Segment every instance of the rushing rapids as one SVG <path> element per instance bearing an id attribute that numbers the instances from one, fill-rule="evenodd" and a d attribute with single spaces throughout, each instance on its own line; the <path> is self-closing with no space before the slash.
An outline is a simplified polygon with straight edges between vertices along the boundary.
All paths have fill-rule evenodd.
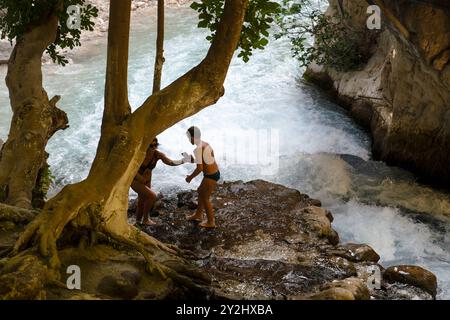
<path id="1" fill-rule="evenodd" d="M 368 243 L 379 253 L 382 265 L 405 264 L 417 264 L 435 273 L 439 282 L 437 297 L 450 298 L 450 240 L 449 236 L 450 196 L 446 193 L 418 183 L 413 175 L 403 170 L 389 167 L 380 162 L 371 161 L 370 137 L 321 92 L 300 80 L 302 71 L 291 57 L 289 43 L 283 39 L 272 42 L 263 52 L 256 52 L 247 65 L 235 58 L 226 83 L 226 93 L 216 106 L 210 107 L 161 134 L 162 150 L 175 157 L 183 151 L 189 151 L 190 146 L 184 136 L 184 132 L 192 123 L 200 126 L 205 133 L 205 139 L 214 146 L 225 180 L 250 180 L 262 178 L 296 189 L 322 200 L 323 206 L 333 212 L 335 219 L 333 223 L 343 242 Z M 50 94 L 59 94 L 63 97 L 59 106 L 68 113 L 71 127 L 63 132 L 57 133 L 48 146 L 49 160 L 55 181 L 51 191 L 52 196 L 66 184 L 79 181 L 87 175 L 99 139 L 103 102 L 105 54 L 105 39 L 97 39 L 94 45 L 89 45 L 73 58 L 73 64 L 64 68 L 48 65 L 44 67 L 46 88 Z M 189 9 L 169 9 L 167 19 L 166 63 L 164 71 L 163 84 L 169 83 L 202 59 L 208 44 L 203 31 L 196 28 L 196 15 Z M 138 106 L 151 90 L 151 85 L 142 79 L 151 79 L 154 50 L 153 40 L 147 37 L 155 22 L 136 18 L 131 42 L 130 69 L 130 93 L 132 106 Z M 260 163 L 233 158 L 234 140 L 261 131 L 278 138 L 276 146 L 277 171 L 262 171 Z M 190 167 L 170 168 L 157 166 L 153 179 L 155 188 L 168 196 L 190 187 L 183 180 Z M 0 137 L 5 141 L 10 119 L 10 110 L 5 107 L 0 109 Z M 8 107 L 9 101 L 5 84 L 0 85 L 0 104 Z M 240 255 L 251 257 L 253 248 L 244 248 Z M 3 78 L 7 70 L 2 66 L 0 72 Z M 253 152 L 250 145 L 245 152 Z"/>

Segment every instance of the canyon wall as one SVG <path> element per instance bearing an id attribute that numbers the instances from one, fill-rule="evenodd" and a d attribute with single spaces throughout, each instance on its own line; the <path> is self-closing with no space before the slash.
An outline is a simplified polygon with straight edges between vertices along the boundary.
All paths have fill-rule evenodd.
<path id="1" fill-rule="evenodd" d="M 346 72 L 341 72 L 312 63 L 305 72 L 305 77 L 331 92 L 343 106 L 347 108 L 353 116 L 371 131 L 373 138 L 373 158 L 385 161 L 389 164 L 404 167 L 413 171 L 430 182 L 450 186 L 450 9 L 445 1 L 385 1 L 386 9 L 407 30 L 406 37 L 392 20 L 382 16 L 382 30 L 369 30 L 366 26 L 368 2 L 363 0 L 329 0 L 328 15 L 339 15 L 343 11 L 349 14 L 351 27 L 361 31 L 362 36 L 374 38 L 370 45 L 371 57 L 365 65 L 357 70 Z"/>

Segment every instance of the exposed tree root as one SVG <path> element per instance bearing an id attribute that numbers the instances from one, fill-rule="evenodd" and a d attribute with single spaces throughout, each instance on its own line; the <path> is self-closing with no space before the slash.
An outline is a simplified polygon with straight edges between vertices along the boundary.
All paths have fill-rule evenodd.
<path id="1" fill-rule="evenodd" d="M 153 260 L 150 256 L 149 252 L 145 249 L 144 245 L 138 242 L 131 239 L 118 234 L 112 233 L 107 234 L 117 241 L 134 249 L 141 253 L 144 257 L 147 263 L 147 268 L 146 268 L 148 272 L 153 273 L 155 272 L 159 273 L 165 280 L 167 277 L 163 270 L 161 265 L 153 261 Z"/>
<path id="2" fill-rule="evenodd" d="M 0 300 L 11 299 L 45 299 L 45 293 L 44 288 L 53 275 L 48 269 L 46 265 L 35 255 L 27 252 L 26 254 L 21 254 L 10 259 L 5 263 L 3 265 L 0 275 Z"/>
<path id="3" fill-rule="evenodd" d="M 156 273 L 160 275 L 165 279 L 170 278 L 175 282 L 189 289 L 207 296 L 211 291 L 208 286 L 211 282 L 209 278 L 192 267 L 190 267 L 188 262 L 182 256 L 186 253 L 174 246 L 168 246 L 160 242 L 154 238 L 142 232 L 138 229 L 130 225 L 130 230 L 132 230 L 134 237 L 124 237 L 123 235 L 110 232 L 107 233 L 114 239 L 136 250 L 143 255 L 146 261 L 146 271 L 152 274 Z M 164 257 L 160 263 L 154 260 L 149 251 L 155 252 L 155 248 L 169 255 L 168 259 Z M 152 247 L 148 248 L 149 244 Z"/>
<path id="4" fill-rule="evenodd" d="M 136 250 L 144 256 L 146 263 L 146 271 L 152 274 L 157 274 L 165 279 L 169 278 L 179 285 L 200 294 L 207 295 L 211 292 L 207 285 L 211 282 L 206 276 L 196 271 L 194 266 L 190 266 L 189 259 L 194 257 L 193 252 L 182 250 L 173 245 L 165 244 L 136 228 L 128 223 L 126 213 L 128 190 L 120 187 L 117 192 L 120 196 L 103 198 L 99 192 L 94 196 L 87 192 L 91 187 L 89 182 L 82 182 L 75 185 L 66 186 L 58 195 L 46 203 L 45 207 L 25 229 L 19 237 L 12 249 L 10 255 L 11 259 L 5 263 L 8 264 L 31 250 L 34 258 L 26 263 L 30 269 L 32 262 L 36 264 L 36 269 L 41 270 L 45 265 L 46 277 L 38 282 L 33 290 L 27 290 L 35 294 L 45 286 L 57 284 L 61 276 L 59 272 L 61 264 L 58 253 L 57 240 L 61 239 L 63 243 L 73 241 L 71 234 L 79 235 L 88 232 L 98 232 Z M 6 272 L 4 267 L 0 272 L 7 278 L 0 279 L 0 284 L 4 281 L 8 282 L 9 277 L 15 278 L 23 275 L 16 274 L 12 271 Z M 16 297 L 24 294 L 15 294 L 16 289 L 9 286 L 4 287 L 11 289 L 11 293 L 5 293 L 5 297 Z M 78 237 L 77 245 L 83 245 L 83 237 Z M 106 190 L 105 194 L 114 194 L 114 191 Z M 113 202 L 118 198 L 121 202 Z M 112 203 L 108 202 L 111 198 Z"/>
<path id="5" fill-rule="evenodd" d="M 11 253 L 11 256 L 14 256 L 18 254 L 21 250 L 27 246 L 31 239 L 36 233 L 37 230 L 41 224 L 43 219 L 42 218 L 42 214 L 41 214 L 32 221 L 21 234 L 17 240 L 15 244 Z"/>
<path id="6" fill-rule="evenodd" d="M 26 223 L 31 221 L 36 217 L 37 213 L 37 211 L 30 210 L 12 206 L 6 204 L 0 203 L 0 220 L 13 221 L 11 222 L 20 223 Z"/>
<path id="7" fill-rule="evenodd" d="M 60 265 L 57 250 L 56 240 L 60 237 L 65 227 L 72 221 L 79 216 L 84 216 L 89 213 L 90 204 L 86 204 L 87 200 L 81 200 L 87 198 L 83 189 L 83 183 L 75 185 L 66 186 L 62 192 L 48 202 L 40 214 L 30 223 L 19 237 L 14 246 L 10 256 L 14 256 L 26 248 L 36 246 L 39 250 L 41 256 L 48 259 L 49 267 L 54 270 L 58 270 Z M 89 217 L 86 222 L 77 221 L 81 227 L 92 227 Z M 92 215 L 92 219 L 99 219 Z"/>
<path id="8" fill-rule="evenodd" d="M 54 286 L 65 288 L 64 284 L 59 281 L 60 277 L 59 271 L 60 265 L 56 244 L 53 233 L 45 230 L 42 223 L 42 218 L 40 217 L 32 222 L 16 244 L 13 250 L 11 258 L 2 260 L 0 264 L 1 269 L 0 278 L 0 299 L 45 299 L 45 287 Z M 195 269 L 195 266 L 190 266 L 186 258 L 177 254 L 184 252 L 172 246 L 167 246 L 136 228 L 129 226 L 136 236 L 128 237 L 104 230 L 109 237 L 121 244 L 137 250 L 144 258 L 146 262 L 146 271 L 152 274 L 156 274 L 165 279 L 169 278 L 175 283 L 201 295 L 206 296 L 211 295 L 211 290 L 208 285 L 212 282 L 209 278 Z M 39 237 L 39 241 L 32 248 L 20 251 L 23 244 L 29 243 L 32 237 Z M 47 253 L 47 259 L 43 260 L 43 252 Z"/>
<path id="9" fill-rule="evenodd" d="M 85 205 L 72 208 L 75 212 L 69 213 L 67 206 L 63 212 L 58 210 L 58 204 L 67 202 L 59 200 L 50 202 L 44 209 L 27 227 L 16 242 L 11 251 L 10 255 L 11 259 L 7 261 L 8 265 L 31 250 L 36 254 L 24 261 L 25 269 L 35 268 L 39 271 L 45 267 L 45 277 L 40 276 L 39 281 L 35 282 L 32 288 L 28 288 L 25 293 L 7 283 L 21 283 L 20 277 L 27 278 L 20 270 L 7 272 L 2 268 L 1 284 L 5 283 L 3 298 L 10 298 L 38 296 L 45 286 L 52 285 L 65 286 L 59 282 L 60 277 L 59 270 L 61 265 L 58 253 L 56 240 L 61 236 L 62 230 L 68 223 L 77 229 L 84 228 L 88 230 L 100 232 L 120 243 L 132 248 L 142 254 L 146 262 L 146 271 L 152 274 L 157 274 L 165 279 L 169 278 L 178 284 L 188 289 L 203 295 L 209 295 L 211 291 L 208 286 L 211 282 L 209 278 L 196 270 L 194 266 L 190 266 L 188 259 L 195 257 L 192 252 L 183 250 L 173 245 L 164 244 L 133 226 L 126 224 L 125 228 L 115 228 L 120 221 L 113 219 L 107 222 L 102 219 L 102 211 L 96 205 Z M 36 267 L 30 265 L 34 263 Z M 43 270 L 40 274 L 44 274 Z"/>
<path id="10" fill-rule="evenodd" d="M 83 182 L 67 186 L 45 205 L 44 209 L 19 238 L 13 248 L 11 261 L 19 258 L 27 247 L 36 251 L 36 255 L 29 265 L 44 266 L 51 273 L 58 273 L 60 264 L 56 243 L 69 223 L 76 228 L 98 230 L 139 251 L 146 258 L 148 270 L 169 278 L 188 288 L 205 293 L 210 291 L 201 283 L 207 283 L 209 279 L 189 267 L 184 257 L 193 256 L 189 252 L 181 250 L 174 246 L 164 244 L 132 227 L 127 222 L 126 211 L 129 187 L 143 159 L 149 140 L 163 130 L 213 104 L 224 94 L 223 84 L 232 58 L 238 44 L 247 7 L 248 0 L 226 1 L 216 36 L 206 56 L 200 64 L 178 79 L 165 89 L 147 99 L 142 106 L 132 113 L 127 90 L 127 67 L 130 24 L 131 0 L 111 1 L 109 26 L 104 116 L 102 123 L 102 132 L 97 153 L 88 177 Z M 13 77 L 25 78 L 20 72 L 8 73 L 9 85 L 21 84 L 9 89 L 23 93 L 22 82 Z M 64 115 L 60 113 L 51 118 L 53 125 L 65 127 Z M 20 169 L 12 175 L 16 181 L 30 181 L 22 176 L 27 170 Z M 33 108 L 39 111 L 30 115 L 30 123 L 37 122 L 33 119 L 42 117 L 41 109 Z M 51 106 L 56 104 L 58 97 L 49 101 L 45 93 L 44 104 Z M 22 201 L 27 206 L 27 197 L 21 197 L 20 191 L 13 201 Z M 55 28 L 58 20 L 56 16 L 52 16 L 52 20 L 47 23 Z M 1 187 L 4 183 L 0 180 L 0 199 L 7 189 Z M 50 35 L 38 30 L 30 36 Z M 14 191 L 25 189 L 19 184 L 14 186 Z M 58 278 L 52 276 L 45 278 L 48 283 Z M 35 60 L 40 69 L 40 53 Z M 27 154 L 26 148 L 18 148 L 23 154 Z M 29 58 L 23 54 L 17 58 Z M 52 132 L 46 131 L 46 139 Z M 40 257 L 47 260 L 45 266 Z M 9 174 L 11 170 L 1 170 Z M 7 164 L 13 164 L 12 159 Z M 149 120 L 153 124 L 148 126 Z"/>
<path id="11" fill-rule="evenodd" d="M 179 256 L 180 257 L 188 259 L 196 259 L 196 255 L 192 251 L 181 249 L 175 245 L 163 243 L 152 237 L 146 233 L 131 225 L 129 225 L 129 230 L 128 234 L 135 236 L 135 241 L 143 245 L 148 247 L 147 250 L 152 253 L 152 248 L 161 250 L 170 254 Z"/>

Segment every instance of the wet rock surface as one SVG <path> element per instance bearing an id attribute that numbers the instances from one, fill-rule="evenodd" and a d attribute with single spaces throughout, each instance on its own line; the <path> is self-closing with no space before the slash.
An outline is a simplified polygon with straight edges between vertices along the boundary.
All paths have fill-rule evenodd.
<path id="1" fill-rule="evenodd" d="M 334 299 L 345 300 L 368 299 L 432 299 L 436 292 L 436 277 L 430 272 L 417 266 L 395 266 L 385 269 L 377 263 L 380 257 L 370 246 L 363 244 L 339 244 L 339 235 L 332 229 L 333 213 L 315 205 L 317 201 L 293 189 L 259 180 L 245 183 L 240 181 L 221 184 L 212 198 L 216 214 L 217 229 L 201 229 L 197 222 L 186 221 L 186 215 L 192 214 L 197 202 L 195 191 L 185 191 L 172 198 L 161 197 L 153 218 L 157 225 L 141 229 L 160 240 L 192 251 L 196 257 L 193 262 L 207 277 L 211 277 L 212 295 L 207 295 L 212 299 Z M 81 291 L 55 287 L 47 288 L 41 298 L 54 299 L 173 299 L 200 298 L 196 294 L 158 275 L 146 273 L 144 257 L 136 251 L 126 247 L 118 247 L 103 240 L 94 245 L 81 248 L 69 246 L 59 248 L 61 281 L 66 282 L 68 266 L 77 265 L 81 271 Z M 8 227 L 5 213 L 2 220 L 7 228 L 0 228 L 0 254 L 7 254 L 24 227 L 24 222 L 17 221 Z M 0 275 L 8 273 L 0 258 Z M 130 222 L 133 222 L 134 206 L 130 205 Z M 32 284 L 29 278 L 22 280 Z"/>
<path id="2" fill-rule="evenodd" d="M 437 280 L 436 276 L 432 273 L 418 266 L 404 265 L 397 266 L 392 266 L 385 270 L 383 277 L 388 281 L 404 283 L 409 284 L 422 289 L 433 295 L 435 298 L 437 291 Z"/>
<path id="3" fill-rule="evenodd" d="M 339 244 L 339 237 L 332 227 L 333 214 L 322 208 L 315 205 L 320 202 L 296 190 L 260 180 L 245 183 L 240 181 L 225 183 L 219 186 L 213 197 L 217 227 L 213 230 L 199 228 L 198 223 L 185 220 L 187 215 L 193 213 L 197 204 L 196 191 L 186 191 L 179 194 L 177 198 L 162 198 L 158 217 L 154 218 L 158 225 L 143 228 L 144 231 L 162 241 L 193 251 L 197 256 L 196 264 L 213 278 L 213 285 L 217 298 L 248 299 L 343 299 L 347 300 L 364 299 L 431 299 L 432 295 L 411 282 L 401 281 L 396 277 L 388 282 L 378 278 L 379 287 L 370 285 L 374 273 L 373 268 L 383 269 L 377 263 L 380 257 L 370 246 L 362 244 Z"/>
<path id="4" fill-rule="evenodd" d="M 110 296 L 115 297 L 126 299 L 131 299 L 137 296 L 138 292 L 138 288 L 137 288 L 136 284 L 129 280 L 122 277 L 107 276 L 103 278 L 98 287 L 99 292 Z"/>
<path id="5" fill-rule="evenodd" d="M 364 280 L 356 277 L 353 277 L 342 280 L 336 280 L 323 286 L 320 292 L 307 297 L 308 299 L 321 300 L 367 300 L 370 298 L 370 294 Z"/>
<path id="6" fill-rule="evenodd" d="M 336 250 L 332 250 L 331 252 L 350 261 L 357 262 L 367 261 L 377 263 L 381 257 L 369 246 L 364 244 L 356 244 L 351 243 L 338 247 Z"/>

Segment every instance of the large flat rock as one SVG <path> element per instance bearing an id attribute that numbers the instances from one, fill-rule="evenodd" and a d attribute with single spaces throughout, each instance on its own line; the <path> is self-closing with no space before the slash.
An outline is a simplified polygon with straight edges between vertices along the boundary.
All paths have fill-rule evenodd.
<path id="1" fill-rule="evenodd" d="M 371 297 L 377 299 L 396 299 L 395 293 L 382 286 L 379 290 L 368 288 L 372 267 L 380 268 L 377 264 L 380 257 L 371 247 L 365 244 L 340 244 L 338 235 L 332 227 L 333 218 L 332 213 L 323 208 L 316 206 L 319 202 L 296 190 L 261 180 L 247 182 L 230 182 L 219 185 L 213 197 L 213 205 L 215 209 L 217 229 L 207 230 L 199 227 L 196 222 L 187 221 L 186 216 L 195 210 L 197 200 L 195 191 L 187 191 L 179 194 L 177 199 L 162 199 L 159 216 L 154 218 L 158 225 L 142 229 L 163 242 L 175 244 L 182 248 L 193 251 L 198 257 L 197 265 L 212 276 L 216 292 L 219 296 L 250 299 L 283 299 L 287 298 L 300 299 L 367 299 Z M 420 291 L 420 299 L 432 299 L 428 293 Z M 410 298 L 417 297 L 417 289 L 412 289 Z M 408 292 L 410 286 L 403 285 L 403 292 Z M 398 298 L 409 299 L 406 294 Z"/>

